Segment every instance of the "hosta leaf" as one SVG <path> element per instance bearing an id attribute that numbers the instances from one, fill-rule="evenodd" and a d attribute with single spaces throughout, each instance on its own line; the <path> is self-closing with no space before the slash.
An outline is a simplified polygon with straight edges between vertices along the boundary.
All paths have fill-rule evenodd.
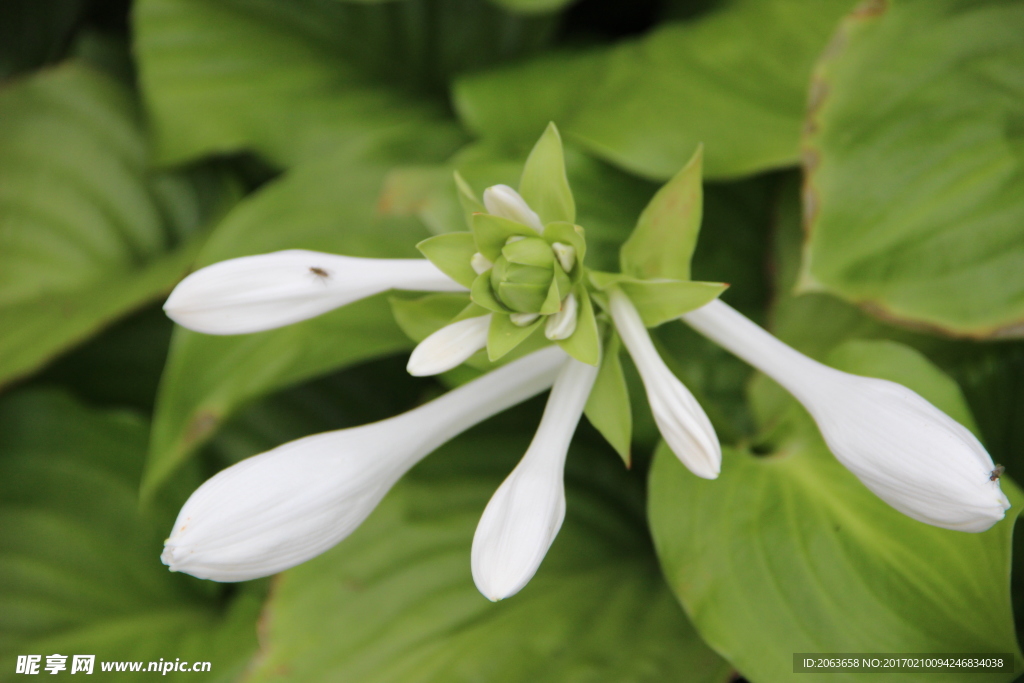
<path id="1" fill-rule="evenodd" d="M 138 509 L 137 488 L 147 435 L 147 424 L 129 413 L 90 411 L 58 392 L 32 391 L 9 396 L 0 406 L 0 579 L 5 587 L 0 597 L 0 655 L 9 665 L 4 680 L 13 675 L 16 656 L 29 654 L 48 655 L 59 653 L 69 656 L 66 673 L 71 672 L 71 654 L 95 654 L 94 675 L 102 680 L 101 662 L 132 660 L 156 662 L 160 659 L 212 662 L 210 680 L 229 680 L 256 648 L 256 623 L 262 595 L 259 582 L 243 589 L 226 604 L 211 585 L 169 572 L 159 561 L 160 548 L 176 512 L 163 505 L 142 514 Z M 124 680 L 142 680 L 155 674 L 120 673 Z M 183 680 L 195 677 L 190 673 L 168 673 L 168 679 Z"/>
<path id="2" fill-rule="evenodd" d="M 688 22 L 667 22 L 643 37 L 600 50 L 543 57 L 523 65 L 467 76 L 455 84 L 456 108 L 469 127 L 481 135 L 508 145 L 527 146 L 546 121 L 555 121 L 564 135 L 589 151 L 629 171 L 653 179 L 667 180 L 683 167 L 698 144 L 705 143 L 707 177 L 732 177 L 796 163 L 809 74 L 839 19 L 856 3 L 849 0 L 736 0 Z M 508 116 L 510 109 L 523 115 Z"/>
<path id="3" fill-rule="evenodd" d="M 758 457 L 743 449 L 724 449 L 722 476 L 713 483 L 693 477 L 666 448 L 660 450 L 650 476 L 649 514 L 658 551 L 669 582 L 704 638 L 753 682 L 774 681 L 791 677 L 794 652 L 888 653 L 1009 652 L 1021 666 L 1009 597 L 1011 535 L 1024 495 L 1007 477 L 1002 484 L 1013 505 L 1005 519 L 983 534 L 965 533 L 933 527 L 905 517 L 877 498 L 831 455 L 812 421 L 786 397 L 792 407 L 771 455 Z M 964 412 L 963 400 L 934 367 L 891 343 L 859 343 L 851 351 L 839 351 L 836 360 L 854 361 L 848 369 L 902 381 L 951 415 Z M 1013 680 L 1013 674 L 954 672 L 928 674 L 940 681 Z M 835 673 L 829 679 L 853 682 L 858 675 Z M 879 674 L 879 680 L 903 680 L 906 674 Z"/>
<path id="4" fill-rule="evenodd" d="M 871 4 L 849 16 L 815 74 L 806 143 L 804 212 L 808 230 L 800 288 L 829 291 L 887 320 L 965 337 L 1021 336 L 1024 323 L 1024 214 L 1024 81 L 1018 68 L 1024 51 L 1024 5 L 994 1 L 904 0 Z"/>
<path id="5" fill-rule="evenodd" d="M 436 103 L 412 96 L 371 76 L 380 65 L 355 64 L 375 56 L 359 52 L 367 37 L 381 30 L 370 21 L 385 8 L 345 7 L 346 3 L 271 0 L 241 4 L 225 0 L 142 0 L 132 10 L 142 86 L 152 117 L 159 161 L 176 163 L 207 154 L 253 148 L 279 164 L 289 165 L 321 155 L 327 147 L 357 154 L 402 148 L 412 157 L 430 161 L 454 148 L 462 137 Z"/>
<path id="6" fill-rule="evenodd" d="M 206 176 L 207 203 L 185 174 L 157 175 L 150 173 L 144 134 L 130 92 L 110 77 L 79 64 L 69 63 L 12 83 L 0 92 L 0 330 L 0 384 L 33 371 L 62 350 L 82 340 L 120 316 L 167 291 L 186 270 L 195 252 L 196 244 L 179 245 L 232 195 L 221 176 Z"/>

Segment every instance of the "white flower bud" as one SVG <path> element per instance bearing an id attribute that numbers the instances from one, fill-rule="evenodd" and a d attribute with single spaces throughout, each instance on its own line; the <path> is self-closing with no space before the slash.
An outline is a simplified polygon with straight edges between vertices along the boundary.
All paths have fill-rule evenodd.
<path id="1" fill-rule="evenodd" d="M 475 273 L 482 274 L 493 267 L 493 263 L 480 252 L 475 252 L 471 258 L 470 264 Z"/>
<path id="2" fill-rule="evenodd" d="M 552 249 L 560 265 L 565 272 L 569 273 L 575 265 L 576 259 L 576 252 L 575 247 L 558 242 L 552 243 Z"/>
<path id="3" fill-rule="evenodd" d="M 972 532 L 984 531 L 1003 518 L 1010 503 L 1000 488 L 992 458 L 971 432 L 907 387 L 888 381 L 848 374 L 818 363 L 789 347 L 721 301 L 715 301 L 682 317 L 687 323 L 777 381 L 797 398 L 814 418 L 828 446 L 837 459 L 885 502 L 913 519 L 944 528 Z"/>
<path id="4" fill-rule="evenodd" d="M 550 340 L 555 341 L 567 339 L 575 332 L 577 322 L 578 304 L 575 294 L 569 293 L 562 301 L 560 310 L 549 316 L 545 324 L 545 336 Z"/>
<path id="5" fill-rule="evenodd" d="M 540 317 L 538 313 L 514 313 L 509 315 L 511 323 L 519 327 L 524 327 L 528 326 L 534 322 Z"/>
<path id="6" fill-rule="evenodd" d="M 515 221 L 541 232 L 543 231 L 543 225 L 538 215 L 533 211 L 522 197 L 512 188 L 506 185 L 499 184 L 486 189 L 483 194 L 483 201 L 488 213 Z"/>
<path id="7" fill-rule="evenodd" d="M 493 601 L 507 598 L 521 590 L 535 574 L 564 521 L 566 506 L 563 479 L 564 466 L 568 448 L 597 375 L 597 368 L 569 358 L 556 380 L 537 431 L 524 457 L 493 495 L 482 516 L 473 539 L 471 559 L 474 581 L 483 595 Z"/>
<path id="8" fill-rule="evenodd" d="M 222 261 L 198 270 L 182 280 L 172 292 L 164 305 L 165 314 L 183 327 L 208 334 L 221 335 L 252 333 L 276 328 L 311 318 L 366 297 L 391 289 L 403 289 L 421 291 L 465 291 L 464 287 L 456 283 L 426 259 L 367 259 L 302 250 L 289 250 Z"/>
<path id="9" fill-rule="evenodd" d="M 495 370 L 424 405 L 396 417 L 368 425 L 306 437 L 245 460 L 218 473 L 196 490 L 184 505 L 165 544 L 162 560 L 171 570 L 219 581 L 240 581 L 271 575 L 317 556 L 347 537 L 371 512 L 395 482 L 413 465 L 446 441 L 483 420 L 548 388 L 568 356 L 558 348 L 549 347 Z"/>
<path id="10" fill-rule="evenodd" d="M 616 327 L 640 374 L 655 421 L 668 446 L 684 465 L 697 476 L 708 479 L 718 478 L 721 466 L 721 448 L 714 429 L 706 414 L 688 389 L 669 369 L 659 355 L 635 307 L 625 294 L 614 288 L 610 294 L 611 313 Z"/>
<path id="11" fill-rule="evenodd" d="M 431 376 L 450 370 L 461 364 L 476 352 L 486 346 L 492 313 L 452 323 L 436 331 L 417 345 L 411 355 L 407 365 L 407 371 L 414 376 Z"/>

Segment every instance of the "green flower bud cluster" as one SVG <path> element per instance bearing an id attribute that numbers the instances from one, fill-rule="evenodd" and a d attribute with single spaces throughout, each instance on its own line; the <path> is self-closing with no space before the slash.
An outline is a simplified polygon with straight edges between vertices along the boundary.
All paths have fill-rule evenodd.
<path id="1" fill-rule="evenodd" d="M 551 289 L 568 292 L 571 284 L 565 269 L 557 263 L 553 247 L 541 237 L 510 237 L 490 272 L 490 282 L 492 291 L 499 302 L 513 311 L 520 313 L 540 313 Z"/>
<path id="2" fill-rule="evenodd" d="M 587 247 L 583 228 L 575 224 L 575 202 L 566 176 L 561 139 L 552 123 L 528 156 L 517 190 L 503 184 L 485 189 L 481 201 L 457 171 L 454 177 L 469 231 L 440 234 L 418 244 L 419 250 L 440 270 L 469 290 L 469 294 L 430 295 L 417 301 L 393 300 L 398 322 L 414 339 L 422 340 L 442 329 L 460 327 L 451 333 L 463 344 L 466 336 L 486 329 L 486 359 L 470 358 L 466 362 L 484 367 L 518 349 L 517 356 L 553 342 L 581 362 L 599 366 L 598 378 L 587 404 L 587 417 L 628 463 L 631 414 L 625 380 L 618 358 L 621 344 L 611 316 L 611 301 L 627 299 L 645 326 L 656 327 L 707 304 L 721 294 L 726 284 L 690 280 L 690 261 L 699 231 L 702 205 L 701 152 L 698 148 L 690 162 L 652 198 L 618 253 L 622 273 L 599 272 L 585 267 Z"/>
<path id="3" fill-rule="evenodd" d="M 486 350 L 489 361 L 497 361 L 531 338 L 521 352 L 553 341 L 581 362 L 597 365 L 602 359 L 602 336 L 596 311 L 607 310 L 607 290 L 619 289 L 629 297 L 647 326 L 660 325 L 706 303 L 720 294 L 725 285 L 690 281 L 689 263 L 700 222 L 700 153 L 658 193 L 638 220 L 637 227 L 621 249 L 622 273 L 606 273 L 590 270 L 584 266 L 587 249 L 583 228 L 575 224 L 575 202 L 566 177 L 561 141 L 553 124 L 545 131 L 528 158 L 517 190 L 501 184 L 486 188 L 481 201 L 457 172 L 454 177 L 470 231 L 441 234 L 417 245 L 437 267 L 469 290 L 469 301 L 451 322 L 489 316 Z"/>

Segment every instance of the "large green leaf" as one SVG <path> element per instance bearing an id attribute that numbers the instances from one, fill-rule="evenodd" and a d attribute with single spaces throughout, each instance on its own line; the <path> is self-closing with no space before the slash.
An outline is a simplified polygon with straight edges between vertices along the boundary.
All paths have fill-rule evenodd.
<path id="1" fill-rule="evenodd" d="M 159 561 L 160 546 L 173 519 L 162 506 L 161 513 L 139 513 L 136 495 L 147 432 L 146 424 L 129 413 L 90 411 L 57 392 L 33 391 L 13 395 L 0 404 L 0 584 L 0 657 L 4 662 L 2 680 L 17 680 L 13 663 L 18 655 L 46 655 L 95 654 L 94 674 L 102 680 L 101 661 L 151 660 L 211 661 L 210 680 L 225 680 L 255 648 L 260 585 L 244 590 L 227 605 L 212 591 L 185 576 L 171 574 Z M 150 679 L 154 675 L 121 673 L 117 678 L 127 680 Z M 188 679 L 191 674 L 169 674 L 176 679 Z"/>
<path id="2" fill-rule="evenodd" d="M 145 141 L 129 91 L 106 75 L 80 65 L 68 64 L 10 84 L 0 92 L 0 330 L 0 383 L 31 372 L 64 349 L 86 337 L 119 316 L 168 290 L 187 268 L 195 250 L 192 244 L 170 250 L 204 221 L 204 215 L 216 209 L 216 197 L 207 206 L 186 176 L 149 174 Z M 219 187 L 217 177 L 207 177 L 209 188 Z"/>
<path id="3" fill-rule="evenodd" d="M 725 449 L 722 474 L 716 482 L 692 477 L 667 449 L 661 448 L 650 476 L 649 513 L 658 553 L 670 583 L 703 637 L 754 683 L 789 680 L 794 652 L 929 652 L 1013 652 L 1020 666 L 1009 596 L 1011 540 L 1016 513 L 1024 503 L 1024 495 L 1008 478 L 1002 483 L 1014 506 L 1005 520 L 983 534 L 962 533 L 929 526 L 902 516 L 872 494 L 830 454 L 813 423 L 794 403 L 787 414 L 789 425 L 768 457 L 758 457 L 743 449 Z M 951 383 L 924 361 L 905 362 L 910 351 L 890 343 L 875 343 L 873 357 L 863 342 L 840 357 L 861 373 L 899 378 L 950 414 L 965 413 L 963 398 L 950 392 Z M 1012 680 L 1013 674 L 957 673 L 928 675 L 942 681 Z M 829 674 L 829 681 L 858 681 L 858 675 Z M 905 674 L 878 674 L 878 680 L 905 680 Z"/>
<path id="4" fill-rule="evenodd" d="M 642 176 L 665 180 L 682 168 L 700 142 L 706 145 L 705 171 L 709 177 L 735 176 L 796 163 L 808 79 L 814 62 L 842 14 L 851 7 L 851 0 L 737 0 L 692 22 L 666 24 L 645 37 L 602 51 L 543 58 L 536 63 L 468 77 L 456 83 L 455 104 L 469 127 L 482 136 L 523 147 L 528 129 L 537 129 L 553 119 L 568 138 L 583 145 L 591 152 Z M 520 115 L 507 116 L 511 108 Z"/>
<path id="5" fill-rule="evenodd" d="M 518 682 L 611 681 L 726 681 L 731 668 L 700 642 L 662 582 L 643 527 L 639 489 L 614 455 L 586 448 L 573 449 L 568 477 L 568 513 L 563 528 L 537 575 L 521 593 L 496 605 L 478 594 L 470 574 L 470 547 L 474 529 L 488 499 L 528 444 L 521 431 L 464 437 L 434 455 L 401 482 L 359 531 L 332 551 L 279 576 L 265 615 L 265 640 L 254 671 L 246 680 L 438 682 L 480 680 Z"/>
<path id="6" fill-rule="evenodd" d="M 824 289 L 857 303 L 883 318 L 958 335 L 977 337 L 1023 334 L 1024 312 L 1024 194 L 1024 75 L 1019 67 L 1024 54 L 1024 5 L 994 0 L 897 0 L 873 4 L 849 17 L 816 72 L 807 136 L 805 213 L 809 234 L 801 285 L 804 290 Z"/>
<path id="7" fill-rule="evenodd" d="M 150 453 L 143 484 L 144 493 L 149 494 L 239 405 L 298 381 L 356 362 L 411 347 L 411 343 L 394 322 L 385 296 L 381 294 L 299 324 L 256 334 L 222 337 L 204 335 L 181 329 L 176 330 L 157 405 Z M 384 217 L 376 212 L 376 198 L 386 170 L 365 164 L 353 166 L 342 152 L 298 167 L 238 205 L 213 232 L 197 262 L 203 265 L 234 257 L 291 248 L 301 248 L 366 257 L 417 257 L 415 246 L 426 233 L 415 218 Z"/>
<path id="8" fill-rule="evenodd" d="M 431 161 L 453 150 L 463 136 L 447 113 L 444 95 L 451 74 L 532 53 L 551 39 L 554 18 L 517 16 L 480 0 L 410 0 L 382 3 L 351 3 L 316 0 L 141 0 L 133 8 L 142 86 L 151 111 L 160 161 L 171 163 L 211 153 L 251 148 L 284 166 L 319 155 L 327 147 L 339 147 L 355 154 L 402 149 L 413 158 Z"/>
<path id="9" fill-rule="evenodd" d="M 327 146 L 339 146 L 355 153 L 397 146 L 436 150 L 450 149 L 460 136 L 452 125 L 443 123 L 442 107 L 414 99 L 368 78 L 347 60 L 353 31 L 352 16 L 366 10 L 384 12 L 380 7 L 363 8 L 310 0 L 240 3 L 229 0 L 144 0 L 135 4 L 134 20 L 142 86 L 152 117 L 159 160 L 168 164 L 210 153 L 253 148 L 279 163 L 290 164 L 318 154 Z"/>

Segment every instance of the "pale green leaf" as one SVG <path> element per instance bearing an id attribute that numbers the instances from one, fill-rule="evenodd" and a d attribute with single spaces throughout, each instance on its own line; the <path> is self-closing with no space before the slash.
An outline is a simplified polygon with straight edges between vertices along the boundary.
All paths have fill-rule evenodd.
<path id="1" fill-rule="evenodd" d="M 667 22 L 640 38 L 592 52 L 544 56 L 522 65 L 466 76 L 455 84 L 455 103 L 460 115 L 476 133 L 508 145 L 529 145 L 539 126 L 555 120 L 565 136 L 593 153 L 629 171 L 653 179 L 667 180 L 682 167 L 700 142 L 706 146 L 705 174 L 712 178 L 734 177 L 797 163 L 810 74 L 816 58 L 825 47 L 839 19 L 856 3 L 852 0 L 734 0 L 687 22 Z M 507 116 L 509 111 L 523 112 L 522 116 Z"/>
<path id="2" fill-rule="evenodd" d="M 919 328 L 924 327 L 963 337 L 1021 336 L 1024 323 L 1024 194 L 1024 81 L 1019 68 L 1024 48 L 1024 6 L 1015 2 L 949 0 L 904 0 L 877 5 L 851 15 L 815 72 L 808 129 L 804 207 L 808 238 L 800 287 L 804 290 L 826 290 L 857 304 L 881 318 Z"/>

